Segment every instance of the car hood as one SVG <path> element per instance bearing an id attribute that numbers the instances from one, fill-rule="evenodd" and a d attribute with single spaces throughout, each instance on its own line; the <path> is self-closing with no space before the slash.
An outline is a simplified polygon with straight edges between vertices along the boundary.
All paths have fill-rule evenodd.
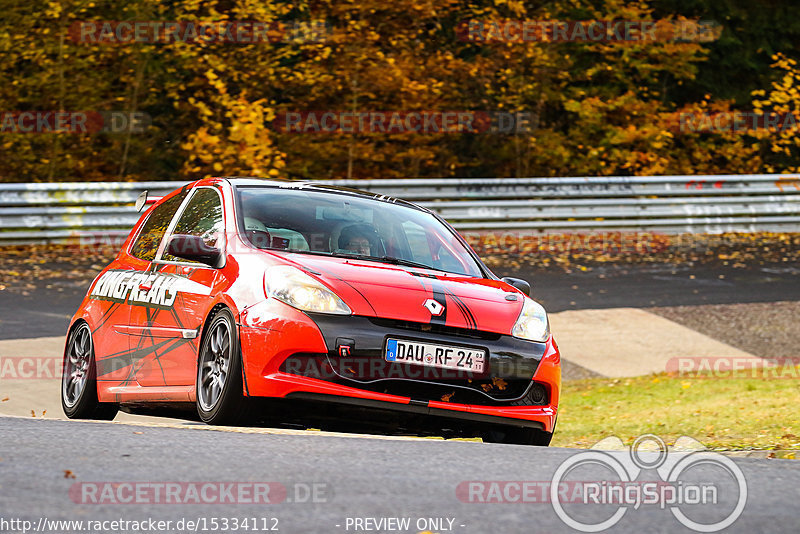
<path id="1" fill-rule="evenodd" d="M 295 254 L 282 258 L 323 282 L 346 302 L 355 315 L 425 323 L 432 323 L 509 335 L 522 309 L 523 294 L 499 280 L 484 279 L 430 270 L 404 267 L 363 260 Z M 431 299 L 444 306 L 439 315 L 432 313 L 441 310 L 436 304 L 426 304 Z"/>

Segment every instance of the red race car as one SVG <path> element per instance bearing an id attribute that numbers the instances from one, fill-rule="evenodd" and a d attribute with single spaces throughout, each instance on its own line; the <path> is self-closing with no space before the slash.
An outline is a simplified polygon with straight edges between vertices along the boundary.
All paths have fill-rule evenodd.
<path id="1" fill-rule="evenodd" d="M 257 412 L 286 420 L 307 417 L 363 423 L 394 431 L 482 437 L 488 441 L 548 445 L 555 427 L 560 386 L 560 357 L 543 307 L 529 297 L 530 285 L 519 279 L 495 277 L 453 228 L 431 211 L 396 198 L 311 183 L 216 177 L 195 182 L 158 199 L 140 197 L 139 208 L 153 203 L 133 229 L 116 259 L 97 276 L 69 326 L 64 358 L 61 405 L 69 418 L 112 419 L 118 411 L 194 404 L 201 419 L 210 424 L 233 424 Z"/>

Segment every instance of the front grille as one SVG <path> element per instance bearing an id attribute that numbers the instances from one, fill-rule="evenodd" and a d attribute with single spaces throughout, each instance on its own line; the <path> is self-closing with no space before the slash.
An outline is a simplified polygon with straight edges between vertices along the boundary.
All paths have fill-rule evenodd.
<path id="1" fill-rule="evenodd" d="M 357 384 L 357 388 L 388 394 L 406 397 L 421 401 L 433 401 L 482 406 L 511 405 L 525 398 L 530 381 L 514 380 L 506 382 L 503 390 L 495 390 L 491 393 L 484 393 L 480 391 L 482 385 L 491 385 L 491 381 L 475 381 L 471 384 L 465 382 L 448 384 L 444 383 L 426 383 L 408 380 L 386 380 L 381 382 L 366 384 Z"/>
<path id="2" fill-rule="evenodd" d="M 380 318 L 369 318 L 370 322 L 383 328 L 401 329 L 427 333 L 446 335 L 493 341 L 501 339 L 501 334 L 494 333 L 471 329 L 463 328 L 431 323 L 419 323 L 415 322 Z"/>

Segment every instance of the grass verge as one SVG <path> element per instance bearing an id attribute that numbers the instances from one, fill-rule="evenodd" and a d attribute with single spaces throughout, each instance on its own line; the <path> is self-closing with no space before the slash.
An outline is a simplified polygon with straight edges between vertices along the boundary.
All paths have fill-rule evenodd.
<path id="1" fill-rule="evenodd" d="M 660 436 L 669 444 L 682 435 L 691 436 L 714 450 L 780 449 L 800 449 L 800 421 L 797 416 L 800 397 L 800 367 L 786 367 L 782 373 L 771 373 L 769 378 L 754 376 L 752 371 L 724 376 L 699 375 L 690 377 L 662 374 L 632 378 L 596 378 L 564 382 L 560 404 L 558 427 L 552 445 L 557 446 L 587 448 L 606 437 L 617 436 L 629 445 L 638 436 L 648 433 Z"/>

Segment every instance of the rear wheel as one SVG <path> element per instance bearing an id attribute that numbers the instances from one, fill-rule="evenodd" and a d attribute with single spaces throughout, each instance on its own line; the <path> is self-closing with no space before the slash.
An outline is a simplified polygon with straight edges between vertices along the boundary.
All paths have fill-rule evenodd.
<path id="1" fill-rule="evenodd" d="M 113 420 L 119 409 L 118 405 L 113 403 L 102 403 L 98 401 L 95 358 L 91 329 L 87 323 L 81 322 L 69 335 L 63 364 L 61 396 L 63 412 L 71 419 Z"/>
<path id="2" fill-rule="evenodd" d="M 199 416 L 206 423 L 215 425 L 234 424 L 240 421 L 244 400 L 240 344 L 238 338 L 232 313 L 227 309 L 222 309 L 212 318 L 201 345 L 196 386 L 196 403 Z"/>

